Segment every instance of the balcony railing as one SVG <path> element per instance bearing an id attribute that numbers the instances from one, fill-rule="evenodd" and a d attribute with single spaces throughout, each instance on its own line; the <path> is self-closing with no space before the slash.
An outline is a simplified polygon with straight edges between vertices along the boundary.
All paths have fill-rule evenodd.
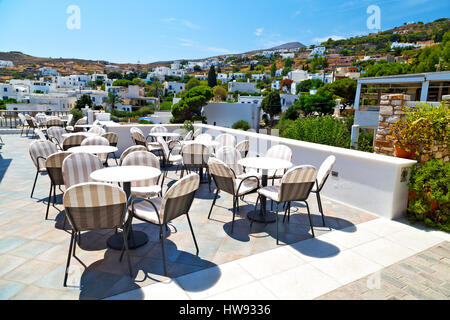
<path id="1" fill-rule="evenodd" d="M 38 113 L 44 113 L 51 116 L 66 117 L 69 113 L 69 111 L 48 111 L 24 110 L 0 110 L 0 127 L 5 128 L 15 128 L 21 124 L 18 115 L 19 113 L 26 114 L 34 117 Z"/>

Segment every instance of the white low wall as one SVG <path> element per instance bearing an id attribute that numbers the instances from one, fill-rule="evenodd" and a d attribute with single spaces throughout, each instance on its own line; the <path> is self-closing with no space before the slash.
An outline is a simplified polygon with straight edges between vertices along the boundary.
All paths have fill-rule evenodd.
<path id="1" fill-rule="evenodd" d="M 238 142 L 246 139 L 250 140 L 250 151 L 248 156 L 254 156 L 258 154 L 263 156 L 270 147 L 277 144 L 283 144 L 289 146 L 293 152 L 293 165 L 309 164 L 319 168 L 322 162 L 330 155 L 336 156 L 336 163 L 333 170 L 339 176 L 330 176 L 321 194 L 330 199 L 375 215 L 391 219 L 397 218 L 404 214 L 407 207 L 408 195 L 407 178 L 402 180 L 402 172 L 414 165 L 415 161 L 352 150 L 294 140 L 250 132 L 200 124 L 194 124 L 195 128 L 202 128 L 203 132 L 216 136 L 222 133 L 229 133 L 235 136 Z M 107 126 L 107 132 L 116 132 L 119 136 L 118 148 L 120 153 L 133 144 L 130 134 L 130 128 L 134 126 L 143 130 L 144 134 L 148 134 L 154 125 L 144 125 L 134 124 L 132 125 L 115 125 Z M 181 125 L 170 125 L 165 125 L 170 132 L 183 126 Z"/>
<path id="2" fill-rule="evenodd" d="M 333 171 L 338 173 L 337 177 L 330 175 L 321 194 L 330 199 L 382 217 L 392 219 L 397 218 L 406 212 L 408 197 L 407 179 L 402 182 L 402 172 L 416 163 L 415 161 L 352 150 L 311 143 L 295 140 L 225 128 L 196 124 L 195 128 L 202 127 L 203 131 L 215 136 L 225 132 L 236 136 L 238 141 L 246 139 L 250 140 L 250 151 L 248 156 L 254 156 L 258 154 L 263 156 L 270 147 L 277 144 L 283 144 L 289 146 L 293 152 L 293 165 L 309 164 L 314 166 L 318 169 L 323 161 L 330 155 L 336 156 L 336 163 Z"/>
<path id="3" fill-rule="evenodd" d="M 209 103 L 205 108 L 205 116 L 207 120 L 208 125 L 214 125 L 215 122 L 217 126 L 231 128 L 233 124 L 240 120 L 244 120 L 248 122 L 252 128 L 257 128 L 260 118 L 260 107 L 258 104 L 238 103 Z"/>

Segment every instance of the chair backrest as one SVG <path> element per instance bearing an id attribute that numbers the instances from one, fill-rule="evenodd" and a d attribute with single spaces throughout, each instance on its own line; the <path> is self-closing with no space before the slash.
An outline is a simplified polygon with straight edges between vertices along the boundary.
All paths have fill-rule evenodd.
<path id="1" fill-rule="evenodd" d="M 24 114 L 20 113 L 18 113 L 19 120 L 21 121 L 22 125 L 27 125 L 27 120 Z"/>
<path id="2" fill-rule="evenodd" d="M 118 142 L 118 135 L 116 133 L 112 132 L 107 132 L 109 133 L 102 134 L 101 136 L 109 141 L 110 146 L 117 146 Z"/>
<path id="3" fill-rule="evenodd" d="M 32 160 L 37 169 L 40 169 L 45 168 L 45 162 L 48 157 L 53 154 L 58 152 L 58 150 L 55 144 L 47 140 L 37 140 L 30 144 L 29 151 Z"/>
<path id="4" fill-rule="evenodd" d="M 97 157 L 91 154 L 85 153 L 75 153 L 65 158 L 63 162 L 62 171 L 64 182 L 65 187 L 68 188 L 71 186 L 82 183 L 92 182 L 90 175 L 92 172 L 103 168 L 103 164 L 101 160 Z"/>
<path id="5" fill-rule="evenodd" d="M 244 170 L 242 166 L 238 164 L 238 161 L 242 159 L 241 154 L 236 148 L 232 147 L 223 147 L 216 151 L 216 158 L 222 161 L 226 164 L 232 169 L 236 176 L 240 175 L 244 173 Z"/>
<path id="6" fill-rule="evenodd" d="M 84 117 L 82 118 L 77 121 L 76 121 L 75 125 L 86 125 L 88 120 L 87 117 Z"/>
<path id="7" fill-rule="evenodd" d="M 164 133 L 168 132 L 168 129 L 165 127 L 160 125 L 156 125 L 158 126 L 154 126 L 151 130 L 151 133 Z"/>
<path id="8" fill-rule="evenodd" d="M 236 145 L 236 149 L 241 153 L 241 157 L 244 158 L 246 157 L 249 151 L 250 144 L 249 140 L 243 140 Z"/>
<path id="9" fill-rule="evenodd" d="M 43 113 L 37 113 L 35 117 L 39 124 L 42 125 L 46 125 L 47 120 L 47 116 Z"/>
<path id="10" fill-rule="evenodd" d="M 160 170 L 160 163 L 158 157 L 152 153 L 147 151 L 136 151 L 129 154 L 123 159 L 122 166 L 147 166 L 156 168 Z M 143 187 L 157 184 L 158 178 L 152 179 L 135 181 L 131 182 L 131 187 Z"/>
<path id="11" fill-rule="evenodd" d="M 109 142 L 107 139 L 100 136 L 96 136 L 92 137 L 89 137 L 83 140 L 81 144 L 81 146 L 90 146 L 94 145 L 101 146 L 109 146 Z"/>
<path id="12" fill-rule="evenodd" d="M 134 127 L 130 129 L 130 131 L 132 138 L 132 139 L 136 146 L 137 145 L 147 146 L 147 142 L 145 137 L 140 129 Z"/>
<path id="13" fill-rule="evenodd" d="M 37 137 L 39 137 L 40 140 L 47 140 L 46 136 L 45 135 L 42 130 L 38 129 L 35 129 L 34 131 Z"/>
<path id="14" fill-rule="evenodd" d="M 320 167 L 317 174 L 317 186 L 318 186 L 317 190 L 320 191 L 325 183 L 331 172 L 332 171 L 336 161 L 336 157 L 332 155 L 328 157 L 327 157 Z"/>
<path id="15" fill-rule="evenodd" d="M 183 140 L 185 141 L 189 141 L 193 139 L 193 133 L 194 132 L 190 131 L 184 136 Z"/>
<path id="16" fill-rule="evenodd" d="M 292 168 L 285 173 L 281 180 L 281 185 L 279 195 L 279 202 L 290 201 L 302 201 L 306 200 L 309 196 L 310 192 L 316 181 L 317 175 L 317 171 L 315 167 L 308 165 L 303 165 Z"/>
<path id="17" fill-rule="evenodd" d="M 204 168 L 207 166 L 210 155 L 209 148 L 204 145 L 200 143 L 191 143 L 183 146 L 181 151 L 183 164 L 187 169 L 200 168 Z"/>
<path id="18" fill-rule="evenodd" d="M 117 186 L 104 183 L 83 183 L 71 187 L 66 190 L 63 197 L 63 202 L 69 222 L 75 232 L 99 229 L 110 229 L 122 226 L 127 208 L 127 200 L 125 192 Z"/>
<path id="19" fill-rule="evenodd" d="M 105 129 L 101 128 L 103 127 L 98 126 L 94 126 L 87 132 L 92 133 L 94 133 L 99 135 L 100 136 L 106 133 Z"/>
<path id="20" fill-rule="evenodd" d="M 198 189 L 200 184 L 200 179 L 198 174 L 192 173 L 179 180 L 174 184 L 170 188 L 165 194 L 163 198 L 160 213 L 161 220 L 164 222 L 168 222 L 176 218 L 181 215 L 188 213 L 194 199 L 195 193 Z"/>
<path id="21" fill-rule="evenodd" d="M 196 139 L 201 133 L 202 135 L 202 130 L 203 129 L 199 128 L 195 130 L 193 134 L 193 139 Z"/>
<path id="22" fill-rule="evenodd" d="M 126 149 L 121 155 L 119 161 L 119 165 L 122 165 L 123 161 L 125 158 L 125 157 L 134 152 L 141 151 L 148 151 L 146 147 L 138 145 L 134 146 L 132 146 Z"/>
<path id="23" fill-rule="evenodd" d="M 67 125 L 70 126 L 73 120 L 73 116 L 74 118 L 73 114 L 69 114 L 67 118 Z"/>
<path id="24" fill-rule="evenodd" d="M 46 125 L 48 128 L 51 127 L 64 127 L 64 124 L 62 120 L 58 118 L 56 119 L 50 119 L 46 121 Z"/>
<path id="25" fill-rule="evenodd" d="M 28 115 L 26 115 L 26 120 L 30 128 L 38 128 L 39 126 L 39 125 L 35 118 Z"/>
<path id="26" fill-rule="evenodd" d="M 213 139 L 211 135 L 209 134 L 201 134 L 195 138 L 195 141 L 199 142 L 203 142 L 210 143 L 212 140 Z"/>
<path id="27" fill-rule="evenodd" d="M 233 173 L 231 169 L 227 164 L 220 160 L 216 158 L 210 158 L 208 162 L 209 171 L 213 178 L 217 188 L 226 192 L 234 195 L 238 187 Z"/>
<path id="28" fill-rule="evenodd" d="M 218 147 L 235 147 L 236 143 L 236 138 L 233 136 L 229 134 L 222 134 L 218 136 L 217 136 L 215 140 L 216 141 L 220 143 L 220 146 Z"/>
<path id="29" fill-rule="evenodd" d="M 160 145 L 162 149 L 164 158 L 167 160 L 169 160 L 170 151 L 168 146 L 165 140 L 161 137 L 157 137 L 157 141 Z"/>
<path id="30" fill-rule="evenodd" d="M 268 150 L 266 154 L 266 157 L 276 158 L 284 160 L 291 161 L 292 157 L 292 150 L 288 147 L 284 145 L 275 145 Z"/>
<path id="31" fill-rule="evenodd" d="M 71 153 L 67 152 L 59 152 L 53 154 L 49 156 L 45 162 L 45 167 L 47 168 L 47 172 L 51 180 L 54 185 L 64 185 L 64 181 L 62 173 L 62 168 L 63 162 L 67 157 L 71 155 Z"/>
<path id="32" fill-rule="evenodd" d="M 51 127 L 47 129 L 47 132 L 49 139 L 56 139 L 57 143 L 59 144 L 64 140 L 62 136 L 62 135 L 66 133 L 65 129 L 60 127 Z"/>
<path id="33" fill-rule="evenodd" d="M 71 135 L 63 140 L 63 145 L 62 147 L 64 151 L 66 151 L 71 148 L 74 147 L 80 146 L 81 144 L 87 137 L 83 135 Z"/>

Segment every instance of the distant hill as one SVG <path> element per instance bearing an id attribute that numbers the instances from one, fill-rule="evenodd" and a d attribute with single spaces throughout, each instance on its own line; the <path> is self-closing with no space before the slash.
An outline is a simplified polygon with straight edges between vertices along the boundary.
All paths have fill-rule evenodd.
<path id="1" fill-rule="evenodd" d="M 268 49 L 269 50 L 274 50 L 291 49 L 298 49 L 303 47 L 307 47 L 305 45 L 299 42 L 290 42 Z"/>

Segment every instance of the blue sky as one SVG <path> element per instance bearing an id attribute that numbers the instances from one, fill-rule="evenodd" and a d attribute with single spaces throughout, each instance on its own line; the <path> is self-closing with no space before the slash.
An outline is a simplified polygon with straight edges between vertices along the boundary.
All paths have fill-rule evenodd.
<path id="1" fill-rule="evenodd" d="M 173 0 L 169 1 L 141 0 L 39 0 L 0 0 L 0 51 L 18 51 L 40 57 L 56 57 L 104 60 L 119 63 L 146 63 L 163 60 L 188 59 L 201 58 L 224 54 L 240 53 L 251 50 L 269 48 L 286 42 L 298 41 L 310 46 L 330 37 L 338 39 L 367 34 L 374 31 L 368 29 L 366 22 L 369 16 L 366 12 L 369 5 L 378 5 L 381 10 L 381 29 L 386 30 L 404 23 L 417 21 L 430 22 L 450 15 L 450 2 L 446 0 L 386 0 L 382 1 L 366 0 L 284 0 L 280 1 L 266 0 Z M 65 12 L 70 5 L 77 5 L 80 9 L 80 29 L 68 29 L 66 23 L 70 15 Z"/>

